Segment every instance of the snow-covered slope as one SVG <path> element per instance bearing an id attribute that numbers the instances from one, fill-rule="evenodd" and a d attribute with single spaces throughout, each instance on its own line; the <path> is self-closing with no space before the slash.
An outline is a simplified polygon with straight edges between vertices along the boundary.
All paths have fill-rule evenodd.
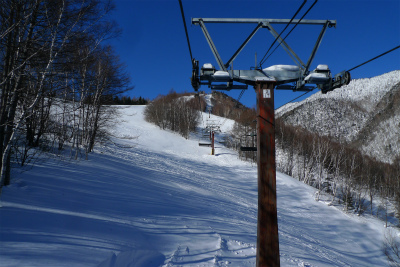
<path id="1" fill-rule="evenodd" d="M 400 149 L 397 149 L 400 142 L 400 71 L 394 71 L 373 78 L 352 80 L 349 85 L 340 88 L 326 94 L 317 93 L 302 101 L 286 105 L 280 108 L 276 112 L 277 116 L 281 117 L 288 123 L 294 125 L 299 125 L 309 130 L 326 136 L 330 136 L 340 141 L 346 141 L 361 149 L 365 153 L 382 161 L 391 162 L 395 157 L 400 155 Z"/>
<path id="2" fill-rule="evenodd" d="M 360 79 L 351 80 L 350 84 L 334 90 L 325 94 L 314 94 L 303 101 L 291 103 L 282 107 L 277 110 L 277 114 L 280 115 L 296 108 L 306 103 L 312 102 L 318 99 L 328 99 L 347 100 L 358 103 L 362 108 L 370 111 L 374 109 L 379 102 L 394 86 L 400 82 L 400 70 L 396 70 L 376 77 Z"/>
<path id="3" fill-rule="evenodd" d="M 99 147 L 90 155 L 89 160 L 77 163 L 53 160 L 41 161 L 31 170 L 16 175 L 11 186 L 4 188 L 1 197 L 0 220 L 0 266 L 97 266 L 101 267 L 120 266 L 255 266 L 257 205 L 257 170 L 254 164 L 238 160 L 236 154 L 220 145 L 216 146 L 216 155 L 211 157 L 209 147 L 198 147 L 198 141 L 194 138 L 187 140 L 171 132 L 161 131 L 158 127 L 144 122 L 142 113 L 144 106 L 120 107 L 121 121 L 113 130 L 116 136 L 114 145 Z M 278 173 L 277 178 L 279 230 L 281 266 L 387 266 L 386 261 L 381 249 L 384 233 L 383 222 L 345 214 L 336 208 L 314 200 L 315 190 L 285 175 Z"/>

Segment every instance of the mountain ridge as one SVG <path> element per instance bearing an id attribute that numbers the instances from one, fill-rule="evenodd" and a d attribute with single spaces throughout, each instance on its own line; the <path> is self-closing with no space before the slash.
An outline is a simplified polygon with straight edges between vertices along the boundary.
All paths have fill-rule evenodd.
<path id="1" fill-rule="evenodd" d="M 342 143 L 346 143 L 358 149 L 364 153 L 381 161 L 390 163 L 400 156 L 400 129 L 400 71 L 396 70 L 382 75 L 371 78 L 359 79 L 352 80 L 350 84 L 334 91 L 324 94 L 317 93 L 302 101 L 286 105 L 276 110 L 276 116 L 282 119 L 284 122 L 294 126 L 300 126 L 308 130 L 324 136 L 329 136 Z"/>

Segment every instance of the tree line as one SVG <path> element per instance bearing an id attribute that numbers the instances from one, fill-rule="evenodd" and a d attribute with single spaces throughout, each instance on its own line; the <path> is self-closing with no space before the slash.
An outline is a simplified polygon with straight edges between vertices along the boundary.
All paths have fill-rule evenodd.
<path id="1" fill-rule="evenodd" d="M 143 98 L 140 96 L 139 98 L 135 97 L 125 96 L 121 96 L 115 95 L 112 100 L 107 103 L 107 104 L 116 105 L 147 105 L 150 101 L 151 100 Z"/>
<path id="2" fill-rule="evenodd" d="M 118 35 L 119 29 L 109 16 L 114 8 L 112 0 L 0 0 L 0 157 L 1 167 L 0 187 L 10 183 L 10 171 L 13 164 L 23 165 L 28 163 L 38 151 L 62 151 L 68 144 L 72 158 L 76 158 L 81 155 L 86 155 L 93 150 L 94 144 L 106 136 L 106 127 L 111 121 L 112 112 L 108 106 L 104 105 L 110 99 L 131 89 L 129 78 L 125 71 L 125 67 L 110 45 L 105 44 L 105 41 Z"/>
<path id="3" fill-rule="evenodd" d="M 321 191 L 327 193 L 331 196 L 330 205 L 337 203 L 343 206 L 345 211 L 352 211 L 360 215 L 367 212 L 385 221 L 387 228 L 389 216 L 395 216 L 400 222 L 400 157 L 396 158 L 392 164 L 384 163 L 361 153 L 359 150 L 346 143 L 338 143 L 328 136 L 321 136 L 298 126 L 288 125 L 278 118 L 275 124 L 278 157 L 277 164 L 279 170 L 318 189 L 316 199 L 319 200 Z M 391 266 L 400 266 L 400 243 L 393 233 L 387 232 L 382 248 Z"/>
<path id="4" fill-rule="evenodd" d="M 193 94 L 185 93 L 179 94 L 172 90 L 166 95 L 161 95 L 149 103 L 146 107 L 144 111 L 145 120 L 159 126 L 162 130 L 168 129 L 178 133 L 188 140 L 190 132 L 195 131 L 200 121 L 200 115 L 199 111 L 203 106 L 205 109 L 205 100 L 199 97 L 193 97 Z"/>
<path id="5" fill-rule="evenodd" d="M 346 210 L 354 209 L 359 215 L 369 209 L 372 214 L 375 198 L 379 197 L 383 202 L 383 217 L 386 219 L 389 203 L 385 200 L 389 200 L 394 203 L 397 211 L 397 216 L 400 220 L 400 158 L 398 158 L 391 164 L 380 162 L 375 159 L 363 154 L 357 149 L 346 143 L 340 143 L 335 141 L 327 136 L 322 136 L 308 131 L 300 127 L 288 125 L 278 118 L 275 123 L 277 144 L 282 151 L 281 160 L 278 165 L 282 171 L 304 182 L 332 195 L 332 203 L 335 201 L 342 201 Z M 369 202 L 368 206 L 365 204 Z"/>
<path id="6" fill-rule="evenodd" d="M 278 117 L 275 122 L 275 133 L 277 153 L 277 169 L 282 172 L 318 189 L 316 196 L 317 200 L 322 191 L 331 195 L 331 204 L 341 203 L 346 211 L 352 210 L 360 215 L 366 211 L 387 221 L 389 208 L 392 204 L 396 211 L 394 215 L 400 220 L 400 157 L 396 158 L 392 164 L 384 163 L 361 153 L 359 150 L 346 143 L 340 143 L 327 136 L 321 136 L 316 133 L 311 132 L 299 126 L 288 125 Z M 227 145 L 239 151 L 239 156 L 245 160 L 256 160 L 256 152 L 240 151 L 240 147 L 256 147 L 256 132 L 255 111 L 249 110 L 246 117 L 235 122 L 231 136 L 227 138 Z"/>
<path id="7" fill-rule="evenodd" d="M 246 112 L 247 108 L 242 104 L 236 100 L 224 93 L 219 91 L 213 91 L 212 94 L 212 114 L 222 117 L 228 118 L 231 119 L 236 120 L 240 118 L 243 112 Z"/>

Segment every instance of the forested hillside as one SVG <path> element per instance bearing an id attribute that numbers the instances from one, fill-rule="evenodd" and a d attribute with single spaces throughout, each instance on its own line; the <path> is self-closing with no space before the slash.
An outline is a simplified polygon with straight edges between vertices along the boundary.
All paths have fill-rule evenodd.
<path id="1" fill-rule="evenodd" d="M 106 127 L 113 115 L 112 109 L 103 105 L 109 103 L 116 96 L 130 89 L 128 77 L 121 62 L 111 46 L 107 45 L 105 41 L 118 35 L 119 31 L 117 25 L 109 17 L 114 7 L 111 2 L 98 0 L 86 1 L 57 1 L 49 0 L 39 1 L 1 0 L 0 5 L 0 161 L 0 187 L 10 184 L 10 171 L 12 166 L 22 166 L 34 160 L 40 151 L 61 151 L 68 145 L 72 157 L 86 157 L 99 139 L 106 138 Z"/>
<path id="2" fill-rule="evenodd" d="M 352 80 L 350 84 L 341 88 L 325 94 L 317 93 L 303 101 L 286 105 L 278 109 L 276 113 L 285 123 L 295 126 L 299 126 L 312 132 L 325 136 L 342 143 L 346 143 L 365 154 L 384 162 L 392 163 L 396 157 L 400 156 L 400 79 L 400 71 L 393 71 L 377 77 Z"/>

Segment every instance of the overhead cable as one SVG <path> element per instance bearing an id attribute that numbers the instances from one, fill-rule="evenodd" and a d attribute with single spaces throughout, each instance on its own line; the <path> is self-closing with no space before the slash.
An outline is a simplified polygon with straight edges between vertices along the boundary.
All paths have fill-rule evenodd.
<path id="1" fill-rule="evenodd" d="M 289 101 L 277 108 L 274 109 L 276 110 L 285 105 L 295 101 L 296 100 L 309 93 L 313 91 L 315 88 L 311 90 L 306 92 L 299 96 Z"/>
<path id="2" fill-rule="evenodd" d="M 265 63 L 265 62 L 276 50 L 285 40 L 297 26 L 302 20 L 309 12 L 314 6 L 317 2 L 319 0 L 315 0 L 314 2 L 301 18 L 298 21 L 285 37 L 283 38 L 275 48 L 270 54 L 270 55 L 261 62 L 260 61 L 260 66 Z"/>
<path id="3" fill-rule="evenodd" d="M 222 127 L 228 119 L 232 112 L 234 108 L 239 108 L 240 100 L 246 90 L 247 89 L 243 89 L 240 93 L 238 98 L 237 98 L 235 107 L 230 110 L 230 111 L 223 122 L 221 123 L 220 127 Z"/>
<path id="4" fill-rule="evenodd" d="M 187 28 L 186 23 L 183 7 L 182 2 L 183 1 L 179 0 L 180 8 L 183 21 L 186 35 L 189 51 L 190 53 L 191 63 L 193 62 L 193 58 L 191 49 L 189 37 Z"/>
<path id="5" fill-rule="evenodd" d="M 282 34 L 292 22 L 297 15 L 303 7 L 307 1 L 308 0 L 304 0 L 304 1 L 300 7 L 298 9 L 294 15 L 289 22 L 281 32 L 275 39 L 274 41 L 269 48 L 267 52 L 266 52 L 264 56 L 261 60 L 261 61 L 259 62 L 263 62 L 264 59 L 267 55 L 276 42 L 280 37 Z M 260 68 L 262 64 L 260 63 Z"/>
<path id="6" fill-rule="evenodd" d="M 352 69 L 346 70 L 349 72 L 362 66 L 376 59 L 393 51 L 399 48 L 400 48 L 400 45 L 396 47 L 381 54 L 361 64 L 356 66 L 357 67 L 350 68 Z"/>

